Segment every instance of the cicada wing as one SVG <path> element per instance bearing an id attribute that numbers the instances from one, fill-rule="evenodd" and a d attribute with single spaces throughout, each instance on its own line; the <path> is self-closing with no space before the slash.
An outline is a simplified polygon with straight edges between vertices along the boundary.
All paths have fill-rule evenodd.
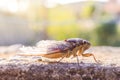
<path id="1" fill-rule="evenodd" d="M 17 54 L 21 55 L 25 55 L 38 56 L 49 54 L 60 52 L 60 49 L 44 49 L 43 47 L 43 49 L 36 47 L 24 47 L 20 48 L 20 53 Z"/>
<path id="2" fill-rule="evenodd" d="M 32 55 L 44 55 L 48 54 L 57 53 L 63 52 L 69 49 L 70 47 L 70 45 L 63 41 L 52 41 L 48 40 L 44 41 L 40 41 L 39 43 L 40 44 L 34 47 L 23 47 L 19 49 L 24 53 L 20 53 L 22 54 L 25 55 L 23 54 Z"/>

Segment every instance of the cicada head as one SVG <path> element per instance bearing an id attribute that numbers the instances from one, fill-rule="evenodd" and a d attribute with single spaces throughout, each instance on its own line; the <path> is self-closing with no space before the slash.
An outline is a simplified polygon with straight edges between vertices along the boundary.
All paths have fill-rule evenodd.
<path id="1" fill-rule="evenodd" d="M 65 41 L 71 43 L 73 45 L 71 46 L 78 47 L 80 47 L 78 46 L 84 47 L 85 50 L 88 49 L 91 45 L 89 41 L 79 38 L 68 38 L 70 39 L 66 39 Z"/>

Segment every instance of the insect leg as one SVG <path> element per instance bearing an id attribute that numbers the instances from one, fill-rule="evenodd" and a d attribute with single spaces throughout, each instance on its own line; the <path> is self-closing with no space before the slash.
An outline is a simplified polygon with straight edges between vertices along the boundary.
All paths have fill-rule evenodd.
<path id="1" fill-rule="evenodd" d="M 79 56 L 83 54 L 84 50 L 83 48 L 80 48 L 79 52 L 77 53 L 78 55 Z"/>
<path id="2" fill-rule="evenodd" d="M 79 60 L 78 56 L 76 56 L 78 65 L 79 67 Z"/>
<path id="3" fill-rule="evenodd" d="M 93 56 L 93 57 L 95 61 L 95 62 L 99 63 L 98 62 L 95 57 L 92 53 L 86 53 L 81 55 L 84 57 L 88 57 Z"/>
<path id="4" fill-rule="evenodd" d="M 66 55 L 63 55 L 61 59 L 56 62 L 60 62 L 62 59 L 66 57 Z"/>
<path id="5" fill-rule="evenodd" d="M 68 57 L 72 56 L 71 55 L 71 51 L 69 51 L 64 55 L 62 57 L 58 62 L 60 62 L 63 58 Z"/>
<path id="6" fill-rule="evenodd" d="M 79 49 L 78 51 L 74 53 L 72 52 L 73 57 L 72 58 L 76 57 L 78 65 L 79 67 L 79 57 L 78 59 Z"/>

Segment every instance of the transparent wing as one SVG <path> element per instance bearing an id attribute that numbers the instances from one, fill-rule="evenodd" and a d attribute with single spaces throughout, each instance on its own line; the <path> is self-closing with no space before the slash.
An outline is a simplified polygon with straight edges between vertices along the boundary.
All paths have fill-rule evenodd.
<path id="1" fill-rule="evenodd" d="M 44 41 L 41 41 L 37 43 L 35 47 L 24 47 L 20 48 L 20 51 L 24 52 L 21 54 L 30 54 L 33 55 L 31 54 L 35 55 L 38 54 L 36 55 L 40 54 L 44 54 L 53 53 L 64 51 L 65 51 L 71 48 L 71 45 L 63 41 L 55 41 L 48 40 Z"/>

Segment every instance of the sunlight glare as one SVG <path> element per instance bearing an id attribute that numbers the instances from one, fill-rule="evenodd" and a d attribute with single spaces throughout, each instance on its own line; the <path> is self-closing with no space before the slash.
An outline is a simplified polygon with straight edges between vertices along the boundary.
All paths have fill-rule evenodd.
<path id="1" fill-rule="evenodd" d="M 58 4 L 62 4 L 62 5 L 66 4 L 79 2 L 84 1 L 95 1 L 106 2 L 110 0 L 47 0 L 45 4 L 46 7 L 50 8 L 54 7 Z"/>
<path id="2" fill-rule="evenodd" d="M 10 12 L 17 12 L 18 8 L 18 6 L 16 0 L 10 0 L 12 1 L 7 3 L 7 7 Z"/>
<path id="3" fill-rule="evenodd" d="M 17 0 L 0 0 L 0 10 L 13 12 L 14 13 L 18 11 L 25 11 L 26 10 L 28 6 L 28 2 L 23 0 L 19 0 L 19 4 Z"/>

